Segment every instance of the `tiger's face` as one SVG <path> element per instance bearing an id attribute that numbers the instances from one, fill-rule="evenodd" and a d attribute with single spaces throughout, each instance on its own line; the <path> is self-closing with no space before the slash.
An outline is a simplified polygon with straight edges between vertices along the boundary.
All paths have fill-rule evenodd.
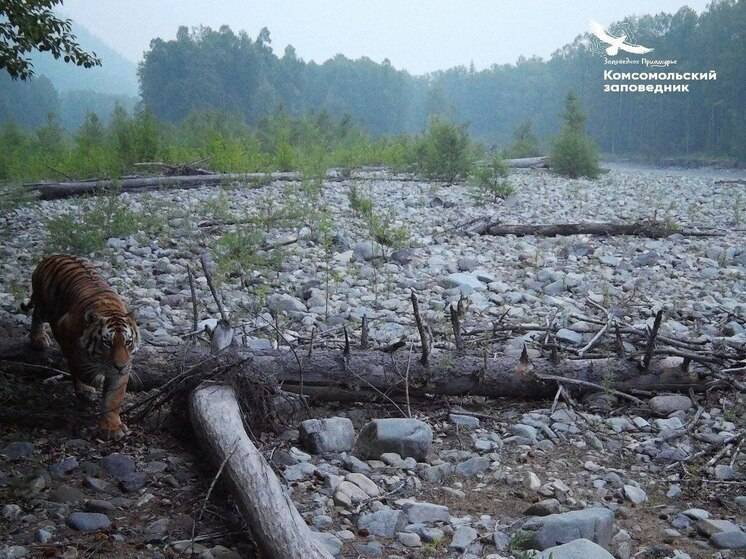
<path id="1" fill-rule="evenodd" d="M 93 311 L 88 311 L 84 319 L 86 324 L 81 341 L 81 345 L 91 360 L 105 367 L 109 374 L 125 374 L 129 372 L 132 354 L 137 350 L 139 342 L 139 334 L 137 326 L 131 315 L 124 315 L 102 316 Z"/>

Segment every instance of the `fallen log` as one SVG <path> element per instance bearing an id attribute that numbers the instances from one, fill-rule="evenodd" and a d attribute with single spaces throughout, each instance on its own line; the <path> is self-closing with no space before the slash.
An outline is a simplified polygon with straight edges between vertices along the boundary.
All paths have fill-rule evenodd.
<path id="1" fill-rule="evenodd" d="M 208 175 L 215 174 L 214 171 L 194 166 L 197 164 L 184 164 L 176 165 L 156 161 L 152 162 L 141 162 L 132 164 L 136 167 L 152 168 L 155 167 L 160 168 L 163 175 L 166 176 L 177 176 L 200 175 Z M 208 160 L 206 158 L 201 161 Z"/>
<path id="2" fill-rule="evenodd" d="M 523 236 L 537 236 L 548 237 L 578 235 L 584 234 L 589 235 L 605 236 L 626 235 L 654 238 L 663 238 L 676 233 L 694 237 L 717 237 L 725 235 L 719 232 L 710 232 L 687 230 L 682 230 L 662 222 L 655 222 L 643 221 L 628 224 L 622 223 L 596 223 L 592 222 L 582 223 L 540 224 L 506 224 L 494 222 L 481 225 L 475 232 L 483 235 L 504 236 L 508 235 Z"/>
<path id="3" fill-rule="evenodd" d="M 142 177 L 124 177 L 117 180 L 103 179 L 91 179 L 61 182 L 47 182 L 27 183 L 22 186 L 38 193 L 38 198 L 42 200 L 51 200 L 79 196 L 105 193 L 114 190 L 121 192 L 140 192 L 170 189 L 193 189 L 209 186 L 240 182 L 260 185 L 275 182 L 296 182 L 304 180 L 303 174 L 296 172 L 249 173 L 209 173 L 207 174 L 185 175 L 165 175 Z M 413 176 L 402 175 L 392 179 L 401 182 L 434 182 L 429 180 Z M 339 182 L 350 179 L 334 173 L 330 173 L 323 179 L 328 182 Z M 356 180 L 376 181 L 374 176 Z"/>
<path id="4" fill-rule="evenodd" d="M 161 176 L 130 178 L 116 180 L 76 181 L 48 183 L 31 183 L 23 186 L 39 192 L 39 198 L 43 200 L 50 200 L 104 192 L 116 189 L 121 192 L 131 192 L 150 191 L 164 189 L 189 189 L 235 182 L 253 182 L 294 181 L 302 180 L 302 175 L 297 173 L 214 173 L 205 175 Z"/>
<path id="5" fill-rule="evenodd" d="M 517 158 L 505 160 L 505 164 L 510 168 L 550 168 L 549 156 L 541 156 L 539 157 Z"/>
<path id="6" fill-rule="evenodd" d="M 203 385 L 193 392 L 190 401 L 190 414 L 192 426 L 203 448 L 214 462 L 222 468 L 222 475 L 227 479 L 240 511 L 250 529 L 252 538 L 262 552 L 262 556 L 277 559 L 332 559 L 331 555 L 314 536 L 280 483 L 270 466 L 249 438 L 244 428 L 241 411 L 233 387 L 222 385 Z"/>
<path id="7" fill-rule="evenodd" d="M 523 364 L 516 357 L 460 354 L 445 350 L 432 349 L 425 364 L 404 348 L 392 353 L 373 350 L 314 350 L 309 355 L 307 351 L 270 350 L 250 351 L 245 348 L 233 348 L 213 357 L 204 348 L 194 347 L 185 353 L 184 348 L 145 346 L 134 355 L 130 390 L 151 390 L 174 380 L 195 382 L 221 369 L 276 386 L 287 392 L 303 393 L 319 401 L 381 398 L 405 395 L 416 397 L 435 395 L 504 397 L 520 400 L 535 400 L 550 397 L 556 392 L 557 380 L 544 380 L 541 376 L 551 375 L 603 385 L 625 392 L 646 391 L 671 391 L 702 390 L 706 383 L 696 373 L 679 369 L 662 369 L 660 359 L 654 359 L 648 372 L 643 371 L 637 360 L 615 357 L 600 359 L 563 359 L 558 364 L 549 358 L 538 358 Z M 45 376 L 52 376 L 67 368 L 59 351 L 51 349 L 44 353 L 33 352 L 24 339 L 0 344 L 0 367 L 7 372 Z M 586 385 L 576 385 L 572 390 L 581 394 L 598 390 Z"/>

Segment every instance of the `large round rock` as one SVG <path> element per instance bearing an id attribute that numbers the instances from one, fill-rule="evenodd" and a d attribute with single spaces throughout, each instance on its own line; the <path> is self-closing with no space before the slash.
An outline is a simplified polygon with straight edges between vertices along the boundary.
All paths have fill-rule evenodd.
<path id="1" fill-rule="evenodd" d="M 430 426 L 420 420 L 405 418 L 388 418 L 373 420 L 364 426 L 359 435 L 355 448 L 355 453 L 362 458 L 377 459 L 384 453 L 396 452 L 403 458 L 411 457 L 418 461 L 424 461 L 431 448 L 433 435 Z"/>
<path id="2" fill-rule="evenodd" d="M 342 452 L 350 451 L 353 447 L 355 435 L 353 425 L 350 419 L 342 417 L 333 417 L 322 419 L 312 419 L 301 422 L 300 438 L 307 450 L 315 454 Z"/>
<path id="3" fill-rule="evenodd" d="M 568 543 L 546 549 L 541 554 L 537 556 L 537 559 L 614 559 L 613 555 L 598 545 L 586 539 L 577 539 Z"/>
<path id="4" fill-rule="evenodd" d="M 693 406 L 691 399 L 687 396 L 679 394 L 667 394 L 653 397 L 649 401 L 649 406 L 654 413 L 660 416 L 667 416 L 677 411 L 687 411 Z"/>
<path id="5" fill-rule="evenodd" d="M 541 517 L 531 517 L 523 525 L 520 531 L 524 539 L 534 548 L 541 550 L 568 543 L 578 539 L 586 539 L 605 548 L 609 548 L 613 531 L 614 514 L 611 510 L 601 507 L 593 507 L 585 509 L 549 515 Z"/>

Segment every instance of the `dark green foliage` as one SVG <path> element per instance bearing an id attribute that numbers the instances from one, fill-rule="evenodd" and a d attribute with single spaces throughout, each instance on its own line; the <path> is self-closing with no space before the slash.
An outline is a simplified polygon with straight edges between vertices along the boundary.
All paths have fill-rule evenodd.
<path id="1" fill-rule="evenodd" d="M 353 211 L 359 216 L 367 218 L 371 216 L 373 211 L 373 203 L 371 198 L 360 193 L 359 189 L 356 183 L 353 183 L 349 188 L 347 194 L 348 200 Z"/>
<path id="2" fill-rule="evenodd" d="M 378 64 L 367 58 L 352 61 L 340 55 L 322 64 L 307 63 L 298 57 L 291 45 L 280 58 L 272 50 L 269 30 L 263 29 L 254 41 L 244 32 L 235 33 L 226 25 L 216 30 L 206 27 L 190 30 L 185 27 L 179 28 L 175 40 L 154 39 L 138 70 L 143 101 L 161 119 L 176 123 L 195 111 L 210 109 L 239 114 L 252 125 L 281 108 L 296 117 L 319 109 L 338 116 L 350 114 L 372 134 L 391 134 L 417 131 L 423 119 L 420 109 L 410 101 L 416 90 L 424 92 L 425 82 L 393 68 L 388 61 Z M 281 156 L 286 157 L 288 151 L 280 145 Z"/>
<path id="3" fill-rule="evenodd" d="M 416 133 L 424 128 L 430 116 L 438 115 L 454 122 L 470 122 L 470 135 L 489 144 L 507 145 L 514 143 L 513 132 L 530 118 L 537 138 L 544 139 L 558 134 L 562 101 L 567 92 L 576 88 L 588 116 L 588 133 L 605 153 L 635 153 L 653 156 L 676 154 L 711 154 L 746 159 L 746 87 L 746 66 L 741 42 L 732 39 L 746 35 L 746 1 L 722 0 L 711 3 L 700 15 L 686 7 L 673 14 L 625 18 L 623 23 L 636 42 L 655 48 L 655 58 L 678 59 L 677 72 L 704 72 L 712 68 L 718 71 L 718 81 L 692 82 L 689 93 L 661 95 L 603 92 L 604 58 L 590 49 L 587 33 L 557 50 L 550 59 L 520 58 L 516 64 L 494 65 L 480 72 L 458 67 L 419 78 L 393 68 L 388 62 L 377 64 L 368 59 L 350 60 L 340 55 L 321 64 L 304 62 L 291 46 L 280 57 L 272 51 L 267 32 L 260 41 L 227 29 L 181 30 L 174 41 L 155 40 L 140 69 L 144 101 L 159 118 L 177 122 L 194 110 L 213 108 L 241 114 L 250 124 L 274 112 L 279 105 L 294 117 L 318 109 L 336 116 L 346 114 L 372 134 Z M 515 156 L 532 154 L 533 142 L 515 144 Z M 290 152 L 283 147 L 277 153 L 289 162 Z"/>
<path id="4" fill-rule="evenodd" d="M 428 177 L 441 179 L 452 182 L 458 178 L 467 176 L 471 165 L 469 150 L 469 139 L 463 126 L 459 126 L 437 118 L 433 118 L 428 129 L 417 146 L 417 162 L 418 170 Z"/>
<path id="5" fill-rule="evenodd" d="M 25 130 L 11 121 L 0 125 L 0 180 L 54 179 L 120 176 L 139 169 L 132 166 L 137 162 L 160 161 L 176 164 L 196 162 L 217 172 L 301 171 L 308 179 L 318 179 L 331 167 L 351 168 L 362 165 L 388 165 L 398 169 L 413 166 L 415 142 L 409 137 L 372 138 L 345 118 L 335 119 L 324 113 L 295 119 L 283 113 L 264 118 L 256 126 L 248 126 L 239 116 L 213 111 L 191 114 L 178 126 L 160 123 L 149 110 L 141 110 L 131 116 L 123 107 L 117 106 L 107 126 L 95 113 L 87 114 L 83 123 L 73 135 L 63 131 L 54 115 L 48 116 L 45 124 L 34 131 Z"/>
<path id="6" fill-rule="evenodd" d="M 57 59 L 62 58 L 65 62 L 88 68 L 101 64 L 95 53 L 89 54 L 81 49 L 72 33 L 70 20 L 57 17 L 53 10 L 62 0 L 4 0 L 0 5 L 0 69 L 5 69 L 12 78 L 29 79 L 33 74 L 33 67 L 27 55 L 34 51 L 49 52 Z"/>
<path id="7" fill-rule="evenodd" d="M 104 247 L 106 240 L 112 237 L 126 237 L 137 233 L 144 228 L 144 224 L 139 215 L 130 210 L 126 202 L 119 197 L 115 191 L 105 196 L 95 197 L 89 207 L 71 210 L 64 214 L 51 219 L 47 223 L 48 238 L 47 247 L 48 252 L 63 252 L 81 255 L 87 255 Z"/>
<path id="8" fill-rule="evenodd" d="M 12 122 L 25 128 L 31 128 L 41 126 L 45 123 L 49 113 L 61 113 L 61 103 L 57 92 L 51 82 L 44 76 L 23 81 L 13 80 L 7 73 L 0 70 L 0 123 Z"/>
<path id="9" fill-rule="evenodd" d="M 564 118 L 565 123 L 559 135 L 554 141 L 551 156 L 551 168 L 555 171 L 571 178 L 577 178 L 582 176 L 595 179 L 599 175 L 598 156 L 596 148 L 592 141 L 585 133 L 585 116 L 580 108 L 579 101 L 572 92 L 566 97 Z"/>
<path id="10" fill-rule="evenodd" d="M 419 78 L 395 69 L 387 60 L 379 64 L 367 58 L 352 60 L 339 56 L 322 63 L 305 62 L 290 45 L 281 53 L 273 52 L 268 30 L 255 39 L 227 28 L 180 29 L 174 41 L 154 40 L 139 69 L 144 105 L 159 122 L 156 133 L 144 120 L 143 149 L 82 166 L 71 156 L 52 162 L 28 154 L 35 149 L 35 140 L 27 137 L 22 146 L 0 146 L 22 158 L 10 162 L 7 153 L 0 154 L 0 178 L 45 176 L 48 164 L 72 176 L 124 167 L 136 158 L 184 162 L 210 156 L 209 165 L 217 170 L 305 169 L 316 161 L 349 169 L 365 163 L 385 163 L 404 170 L 427 163 L 426 145 L 411 136 L 423 130 L 433 115 L 453 123 L 469 123 L 469 135 L 489 145 L 508 146 L 506 157 L 535 155 L 536 136 L 544 144 L 560 130 L 563 98 L 573 88 L 588 116 L 587 132 L 604 154 L 638 154 L 653 158 L 676 155 L 746 159 L 746 65 L 741 41 L 733 39 L 746 36 L 746 1 L 717 0 L 699 15 L 688 7 L 671 14 L 627 18 L 621 22 L 636 42 L 655 48 L 655 58 L 677 59 L 676 73 L 718 71 L 718 80 L 690 82 L 690 92 L 663 95 L 603 92 L 604 57 L 591 50 L 587 34 L 558 49 L 549 60 L 521 57 L 516 64 L 494 65 L 480 72 L 461 66 Z M 14 82 L 0 71 L 0 122 L 12 120 L 26 130 L 46 125 L 48 112 L 57 113 L 63 126 L 71 133 L 83 122 L 87 112 L 96 112 L 105 127 L 117 101 L 132 115 L 134 104 L 132 98 L 63 92 L 58 94 L 44 76 L 26 83 Z M 586 142 L 568 142 L 571 153 L 586 153 Z"/>
<path id="11" fill-rule="evenodd" d="M 367 221 L 371 237 L 381 245 L 395 249 L 404 247 L 408 245 L 410 237 L 409 230 L 404 226 L 395 225 L 391 214 L 382 214 L 371 211 L 367 217 Z"/>
<path id="12" fill-rule="evenodd" d="M 473 187 L 473 196 L 478 203 L 484 203 L 488 201 L 495 203 L 499 200 L 504 199 L 512 194 L 514 190 L 507 179 L 508 173 L 508 169 L 505 163 L 499 155 L 495 155 L 484 164 L 475 166 L 470 177 L 470 181 Z"/>
<path id="13" fill-rule="evenodd" d="M 265 235 L 253 224 L 240 226 L 236 231 L 226 233 L 219 238 L 215 245 L 214 250 L 221 275 L 228 274 L 241 274 L 261 268 L 271 267 L 276 264 L 280 251 L 261 252 L 261 246 Z"/>
<path id="14" fill-rule="evenodd" d="M 517 127 L 513 136 L 513 142 L 505 152 L 505 158 L 522 158 L 533 157 L 541 155 L 539 147 L 539 142 L 532 129 L 532 120 L 526 120 Z"/>

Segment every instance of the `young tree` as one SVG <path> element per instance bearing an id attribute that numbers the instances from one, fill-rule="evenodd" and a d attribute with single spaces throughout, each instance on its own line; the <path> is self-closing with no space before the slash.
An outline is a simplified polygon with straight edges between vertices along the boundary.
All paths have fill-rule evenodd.
<path id="1" fill-rule="evenodd" d="M 452 183 L 456 178 L 467 176 L 471 166 L 469 155 L 469 139 L 464 127 L 449 123 L 436 117 L 431 120 L 429 128 L 417 147 L 418 166 L 425 175 L 435 178 L 440 178 Z"/>
<path id="2" fill-rule="evenodd" d="M 513 142 L 506 152 L 507 156 L 513 158 L 519 158 L 532 157 L 540 155 L 539 144 L 538 140 L 534 134 L 532 128 L 532 122 L 530 119 L 521 123 L 516 129 L 514 133 Z"/>
<path id="3" fill-rule="evenodd" d="M 551 155 L 551 166 L 553 170 L 571 178 L 576 178 L 583 176 L 590 178 L 595 178 L 599 175 L 598 156 L 595 146 L 592 141 L 585 133 L 585 122 L 586 118 L 582 111 L 578 100 L 574 93 L 570 91 L 565 102 L 564 125 L 558 137 L 555 139 Z"/>
<path id="4" fill-rule="evenodd" d="M 473 190 L 472 193 L 473 197 L 477 203 L 483 204 L 488 201 L 494 203 L 506 198 L 512 194 L 514 190 L 507 179 L 508 175 L 508 168 L 506 164 L 498 154 L 494 154 L 484 165 L 475 168 L 470 178 Z"/>
<path id="5" fill-rule="evenodd" d="M 25 55 L 35 50 L 51 52 L 55 59 L 63 58 L 65 62 L 88 68 L 101 64 L 95 53 L 86 53 L 76 41 L 76 37 L 71 30 L 71 20 L 61 19 L 54 14 L 53 9 L 56 5 L 62 4 L 62 0 L 3 0 L 0 4 L 0 67 L 6 70 L 12 78 L 25 80 L 33 76 L 33 65 Z"/>
<path id="6" fill-rule="evenodd" d="M 88 112 L 76 135 L 76 142 L 81 150 L 85 152 L 89 151 L 94 148 L 103 146 L 105 137 L 105 131 L 100 119 L 96 113 Z"/>
<path id="7" fill-rule="evenodd" d="M 133 134 L 133 128 L 131 120 L 124 107 L 117 103 L 112 113 L 110 122 L 108 128 L 108 134 L 113 148 L 124 165 L 128 165 L 135 162 Z"/>
<path id="8" fill-rule="evenodd" d="M 40 127 L 36 130 L 36 138 L 40 149 L 44 156 L 52 158 L 60 154 L 64 147 L 65 132 L 57 116 L 53 113 L 48 113 L 47 118 L 47 122 L 44 126 Z"/>

